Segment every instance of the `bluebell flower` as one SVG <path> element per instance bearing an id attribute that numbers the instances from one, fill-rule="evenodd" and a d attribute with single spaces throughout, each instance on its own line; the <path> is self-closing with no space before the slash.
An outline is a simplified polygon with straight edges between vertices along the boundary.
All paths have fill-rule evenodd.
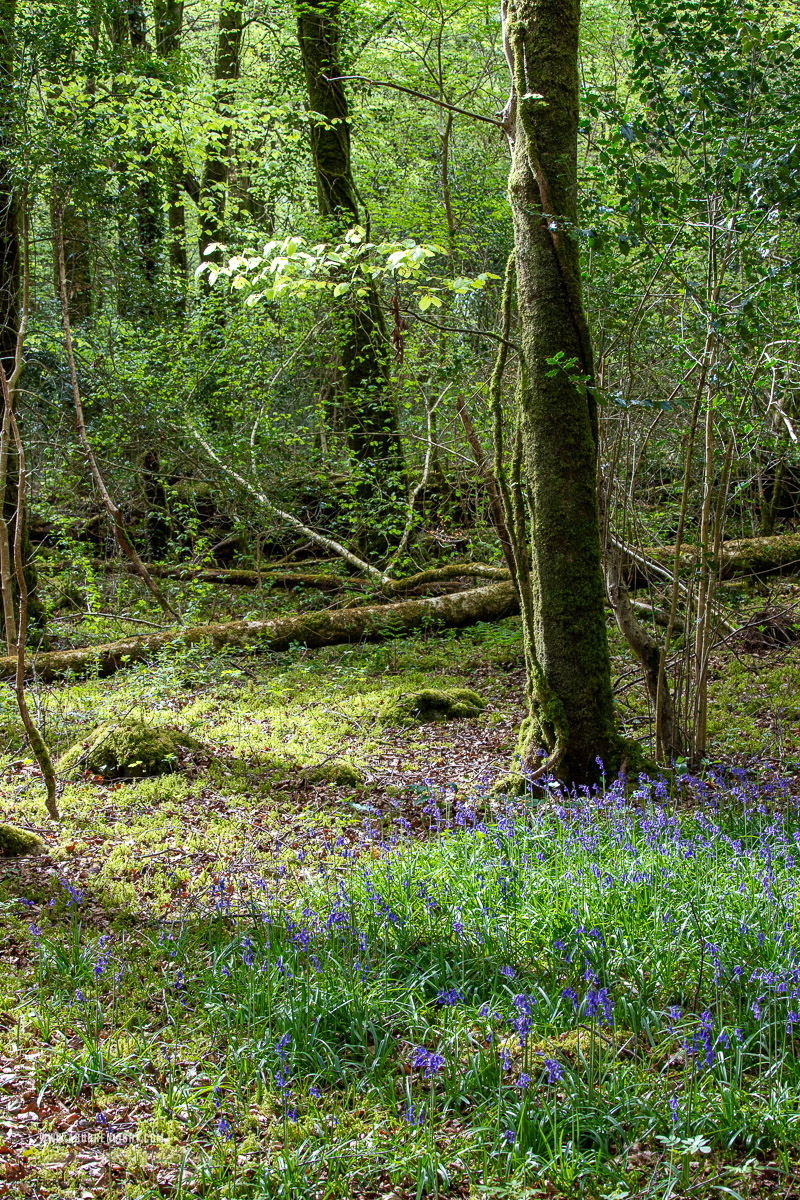
<path id="1" fill-rule="evenodd" d="M 604 987 L 597 990 L 589 990 L 586 997 L 586 1016 L 593 1017 L 601 1012 L 608 1023 L 611 1024 L 613 1015 L 613 1002 L 608 994 L 608 989 Z"/>
<path id="2" fill-rule="evenodd" d="M 564 1068 L 557 1060 L 549 1058 L 545 1058 L 544 1065 L 548 1073 L 548 1082 L 551 1084 L 561 1079 L 564 1073 Z"/>

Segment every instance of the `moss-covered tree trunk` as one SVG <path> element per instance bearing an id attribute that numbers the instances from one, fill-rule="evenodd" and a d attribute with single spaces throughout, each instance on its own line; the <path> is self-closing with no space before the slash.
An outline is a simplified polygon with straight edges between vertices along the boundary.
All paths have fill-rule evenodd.
<path id="1" fill-rule="evenodd" d="M 16 124 L 15 59 L 15 34 L 16 0 L 0 0 L 0 357 L 7 376 L 11 376 L 14 366 L 20 317 L 22 266 L 19 181 L 15 167 Z M 41 640 L 44 611 L 38 595 L 38 579 L 32 553 L 25 501 L 18 494 L 19 463 L 13 439 L 9 447 L 4 494 L 0 502 L 8 530 L 9 545 L 13 547 L 17 521 L 22 520 L 21 548 L 24 576 L 28 591 L 28 622 L 32 639 Z"/>
<path id="2" fill-rule="evenodd" d="M 557 776 L 582 783 L 598 776 L 597 758 L 613 770 L 620 764 L 620 741 L 616 732 L 606 628 L 597 493 L 597 424 L 591 344 L 582 301 L 577 222 L 578 42 L 580 0 L 518 0 L 509 30 L 515 69 L 514 149 L 509 188 L 513 214 L 522 359 L 518 392 L 531 527 L 530 597 L 527 635 L 530 717 L 523 734 L 522 755 L 527 768 L 538 767 L 544 749 Z"/>
<path id="3" fill-rule="evenodd" d="M 119 274 L 118 310 L 120 315 L 132 320 L 150 320 L 156 309 L 155 286 L 161 257 L 163 237 L 163 200 L 160 173 L 153 146 L 147 139 L 130 134 L 128 153 L 123 152 L 116 164 L 119 191 L 117 220 L 118 230 Z M 143 0 L 112 0 L 106 26 L 117 55 L 123 82 L 114 82 L 114 90 L 129 89 L 132 85 L 123 78 L 152 75 L 147 16 Z"/>
<path id="4" fill-rule="evenodd" d="M 368 282 L 364 298 L 351 301 L 344 322 L 341 348 L 344 394 L 343 412 L 349 447 L 361 474 L 360 495 L 365 502 L 394 497 L 404 491 L 403 456 L 395 401 L 389 385 L 390 344 L 379 296 L 373 282 Z M 310 137 L 320 215 L 337 235 L 359 223 L 359 208 L 351 161 L 351 135 L 348 105 L 341 77 L 339 50 L 341 0 L 297 0 L 298 39 L 303 61 L 310 115 Z"/>

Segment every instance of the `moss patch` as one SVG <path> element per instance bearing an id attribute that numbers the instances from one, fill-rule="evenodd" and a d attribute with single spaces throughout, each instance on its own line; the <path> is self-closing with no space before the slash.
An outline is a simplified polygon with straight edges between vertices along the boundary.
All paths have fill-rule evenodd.
<path id="1" fill-rule="evenodd" d="M 15 857 L 41 853 L 44 848 L 42 843 L 36 835 L 7 824 L 0 824 L 0 857 Z"/>
<path id="2" fill-rule="evenodd" d="M 107 723 L 97 727 L 85 738 L 71 747 L 60 759 L 57 765 L 60 772 L 68 772 L 82 767 L 92 772 L 109 778 L 154 776 L 173 771 L 176 766 L 178 748 L 197 749 L 203 744 L 189 734 L 171 728 L 154 726 L 140 718 Z"/>
<path id="3" fill-rule="evenodd" d="M 486 703 L 477 693 L 467 688 L 427 688 L 399 695 L 386 702 L 380 713 L 380 723 L 388 725 L 403 725 L 476 717 L 485 709 Z"/>
<path id="4" fill-rule="evenodd" d="M 325 782 L 340 786 L 361 787 L 365 782 L 365 775 L 348 760 L 336 760 L 311 769 L 306 773 L 310 783 Z"/>

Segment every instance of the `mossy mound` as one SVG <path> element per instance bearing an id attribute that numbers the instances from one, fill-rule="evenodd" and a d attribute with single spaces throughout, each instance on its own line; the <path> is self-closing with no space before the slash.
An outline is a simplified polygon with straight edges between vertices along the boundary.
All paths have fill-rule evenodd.
<path id="1" fill-rule="evenodd" d="M 405 725 L 476 717 L 485 709 L 486 703 L 476 692 L 466 688 L 427 688 L 399 695 L 388 701 L 381 710 L 380 722 L 387 725 Z"/>
<path id="2" fill-rule="evenodd" d="M 17 857 L 42 853 L 44 849 L 43 844 L 36 835 L 7 824 L 0 824 L 0 857 Z"/>
<path id="3" fill-rule="evenodd" d="M 203 745 L 198 740 L 183 732 L 171 728 L 152 725 L 141 719 L 126 719 L 120 722 L 110 722 L 97 727 L 85 738 L 71 747 L 60 759 L 57 765 L 58 772 L 68 772 L 81 768 L 109 778 L 132 777 L 146 778 L 172 772 L 176 766 L 178 748 L 197 749 Z"/>
<path id="4" fill-rule="evenodd" d="M 310 782 L 315 783 L 325 782 L 339 786 L 360 787 L 365 784 L 365 776 L 350 762 L 346 760 L 336 760 L 311 769 L 306 773 Z"/>

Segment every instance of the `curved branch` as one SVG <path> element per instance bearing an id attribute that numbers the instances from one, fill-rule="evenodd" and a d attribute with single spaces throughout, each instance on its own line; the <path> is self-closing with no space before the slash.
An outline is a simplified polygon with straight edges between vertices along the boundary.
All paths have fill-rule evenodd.
<path id="1" fill-rule="evenodd" d="M 436 105 L 440 108 L 493 126 L 504 130 L 504 125 L 502 121 L 466 110 L 438 98 L 389 81 L 376 80 L 366 76 L 358 75 L 345 75 L 333 77 L 322 76 L 328 82 L 357 81 L 376 86 L 389 88 Z"/>

